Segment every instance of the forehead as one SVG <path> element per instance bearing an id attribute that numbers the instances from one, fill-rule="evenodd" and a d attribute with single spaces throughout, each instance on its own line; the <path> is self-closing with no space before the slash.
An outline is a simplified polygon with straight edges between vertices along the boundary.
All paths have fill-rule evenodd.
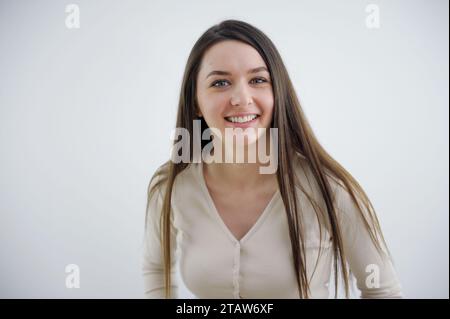
<path id="1" fill-rule="evenodd" d="M 266 66 L 267 67 L 264 61 L 256 49 L 249 45 L 239 41 L 231 40 L 226 40 L 218 43 L 209 48 L 205 53 L 202 60 L 200 71 L 201 74 L 214 70 L 228 71 L 234 73 L 242 72 L 243 73 L 250 69 L 262 66 Z"/>

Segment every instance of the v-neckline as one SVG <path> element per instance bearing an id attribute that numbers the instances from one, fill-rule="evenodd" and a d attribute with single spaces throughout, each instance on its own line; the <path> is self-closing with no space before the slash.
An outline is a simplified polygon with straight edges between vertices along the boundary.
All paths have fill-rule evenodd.
<path id="1" fill-rule="evenodd" d="M 256 221 L 240 240 L 238 240 L 226 224 L 219 212 L 210 193 L 205 180 L 203 170 L 203 162 L 199 162 L 197 166 L 198 174 L 200 185 L 206 197 L 206 199 L 215 218 L 219 223 L 225 232 L 234 243 L 242 244 L 250 238 L 253 233 L 260 227 L 270 212 L 279 194 L 279 187 L 275 192 L 270 200 Z"/>

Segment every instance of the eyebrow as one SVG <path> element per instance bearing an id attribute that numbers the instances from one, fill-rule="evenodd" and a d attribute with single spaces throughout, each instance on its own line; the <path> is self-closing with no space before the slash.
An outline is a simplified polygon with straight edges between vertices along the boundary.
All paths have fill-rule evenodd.
<path id="1" fill-rule="evenodd" d="M 226 71 L 216 70 L 212 71 L 205 77 L 208 78 L 209 76 L 216 75 L 231 75 L 231 73 Z M 260 66 L 262 67 L 259 67 L 248 70 L 247 74 L 262 72 L 260 71 L 265 71 L 269 73 L 269 72 L 265 66 Z"/>

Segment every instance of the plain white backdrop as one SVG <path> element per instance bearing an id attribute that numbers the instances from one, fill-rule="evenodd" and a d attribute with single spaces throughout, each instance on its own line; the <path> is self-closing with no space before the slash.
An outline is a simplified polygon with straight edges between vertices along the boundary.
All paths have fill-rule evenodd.
<path id="1" fill-rule="evenodd" d="M 418 1 L 397 0 L 243 1 L 11 1 L 0 0 L 0 298 L 142 298 L 141 255 L 147 185 L 156 168 L 169 158 L 170 132 L 174 127 L 181 79 L 188 54 L 197 38 L 212 25 L 229 18 L 241 19 L 258 27 L 271 38 L 282 55 L 307 117 L 324 147 L 355 176 L 367 192 L 377 211 L 406 296 L 410 298 L 449 298 L 449 9 L 447 0 Z M 67 288 L 65 266 L 76 263 L 80 271 L 80 288 Z M 67 28 L 66 5 L 79 5 L 80 28 Z M 368 28 L 366 7 L 371 4 L 379 6 L 380 28 Z"/>

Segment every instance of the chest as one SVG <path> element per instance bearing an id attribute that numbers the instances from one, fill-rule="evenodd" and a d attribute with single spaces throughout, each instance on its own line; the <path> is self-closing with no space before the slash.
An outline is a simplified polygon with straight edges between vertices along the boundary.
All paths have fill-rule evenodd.
<path id="1" fill-rule="evenodd" d="M 211 192 L 210 194 L 217 212 L 225 225 L 237 240 L 241 239 L 248 233 L 268 207 L 270 202 L 274 196 L 275 191 L 271 191 L 239 193 L 240 192 L 220 193 Z"/>

